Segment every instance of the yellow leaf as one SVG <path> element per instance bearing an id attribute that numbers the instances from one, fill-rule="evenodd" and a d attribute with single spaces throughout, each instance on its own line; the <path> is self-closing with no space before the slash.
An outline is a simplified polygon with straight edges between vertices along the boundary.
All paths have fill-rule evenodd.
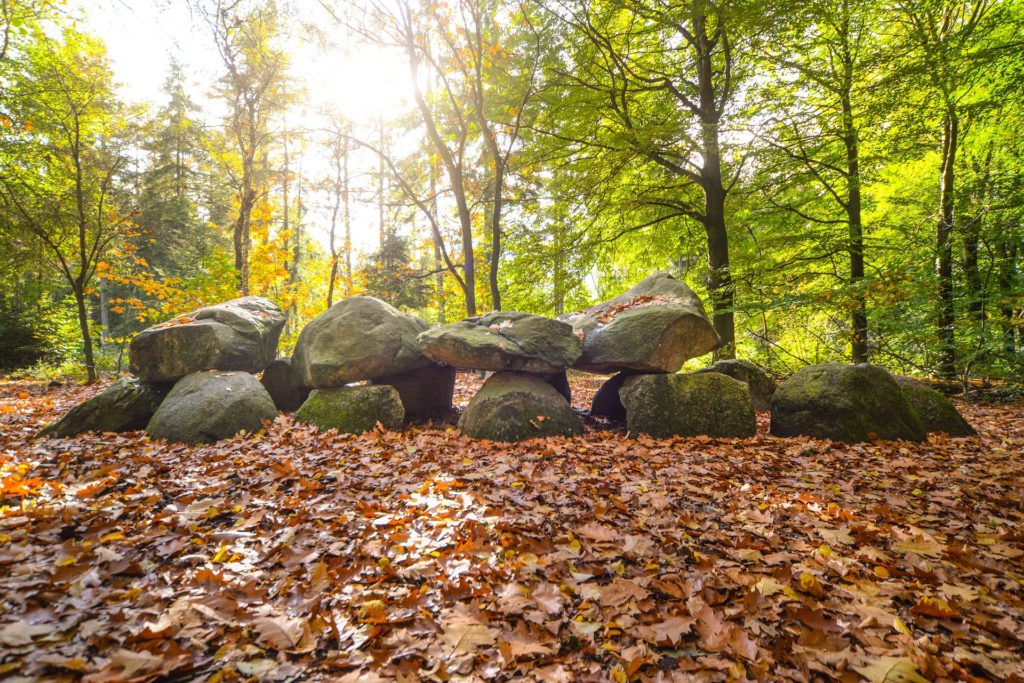
<path id="1" fill-rule="evenodd" d="M 860 667 L 852 668 L 873 683 L 927 683 L 927 679 L 920 675 L 913 661 L 905 657 L 891 657 L 881 656 Z"/>

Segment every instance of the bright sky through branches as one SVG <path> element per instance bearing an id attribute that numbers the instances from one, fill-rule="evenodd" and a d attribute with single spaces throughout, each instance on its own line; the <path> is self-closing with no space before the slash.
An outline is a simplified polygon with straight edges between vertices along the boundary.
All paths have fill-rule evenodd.
<path id="1" fill-rule="evenodd" d="M 398 53 L 346 39 L 344 31 L 317 2 L 297 2 L 288 41 L 292 85 L 307 90 L 303 102 L 288 111 L 288 124 L 313 132 L 312 142 L 303 157 L 304 171 L 310 180 L 328 172 L 326 154 L 321 154 L 315 132 L 327 128 L 326 112 L 339 112 L 366 131 L 362 136 L 375 140 L 379 120 L 388 121 L 406 112 L 411 105 L 408 68 Z M 210 87 L 224 71 L 209 29 L 185 0 L 79 0 L 71 12 L 83 16 L 82 28 L 103 39 L 121 92 L 128 101 L 159 108 L 166 98 L 162 90 L 173 58 L 183 65 L 189 84 L 189 95 L 199 104 L 208 123 L 216 124 L 223 108 Z M 362 194 L 363 201 L 353 202 L 354 243 L 358 249 L 375 249 L 378 234 L 376 209 L 373 205 L 376 182 L 368 174 L 376 168 L 376 161 L 362 151 L 354 165 L 353 191 Z M 325 241 L 326 198 L 317 198 L 309 207 L 309 227 L 320 241 Z M 319 26 L 334 45 L 317 46 L 301 25 Z"/>

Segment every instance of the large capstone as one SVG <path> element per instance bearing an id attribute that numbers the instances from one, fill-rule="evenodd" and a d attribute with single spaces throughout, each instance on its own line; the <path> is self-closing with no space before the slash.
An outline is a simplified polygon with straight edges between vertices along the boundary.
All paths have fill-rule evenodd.
<path id="1" fill-rule="evenodd" d="M 583 428 L 579 419 L 563 396 L 549 383 L 533 375 L 508 372 L 501 372 L 493 375 L 486 381 L 471 401 L 459 422 L 459 428 L 464 435 L 474 438 L 510 442 L 539 437 L 576 435 L 582 433 Z"/>
<path id="2" fill-rule="evenodd" d="M 583 333 L 583 353 L 573 366 L 589 372 L 604 373 L 631 370 L 644 373 L 677 372 L 686 360 L 706 354 L 719 346 L 720 340 L 708 319 L 701 302 L 694 292 L 682 282 L 665 273 L 656 273 L 617 297 L 579 313 L 559 317 Z"/>
<path id="3" fill-rule="evenodd" d="M 146 431 L 151 438 L 188 443 L 210 443 L 231 437 L 242 431 L 253 433 L 262 428 L 264 420 L 273 420 L 278 412 L 268 392 L 255 376 L 246 372 L 203 371 L 188 375 L 175 384 L 148 424 Z"/>
<path id="4" fill-rule="evenodd" d="M 140 332 L 129 345 L 130 371 L 144 380 L 154 382 L 170 382 L 201 370 L 235 370 L 256 373 L 261 371 L 274 360 L 280 334 L 285 322 L 285 315 L 275 303 L 260 297 L 248 296 L 196 310 Z"/>
<path id="5" fill-rule="evenodd" d="M 699 370 L 694 373 L 715 372 L 724 374 L 746 383 L 750 391 L 755 410 L 759 412 L 765 412 L 770 410 L 770 400 L 776 388 L 775 384 L 764 370 L 750 362 L 736 359 L 719 360 L 709 367 Z"/>
<path id="6" fill-rule="evenodd" d="M 451 413 L 453 409 L 453 399 L 456 376 L 456 369 L 446 365 L 432 364 L 426 367 L 374 380 L 374 385 L 387 385 L 395 388 L 398 392 L 407 417 L 437 417 Z"/>
<path id="7" fill-rule="evenodd" d="M 378 423 L 389 430 L 400 430 L 403 424 L 405 413 L 398 391 L 392 386 L 361 385 L 314 390 L 294 416 L 297 421 L 313 425 L 322 431 L 334 429 L 341 433 L 357 434 L 373 430 Z"/>
<path id="8" fill-rule="evenodd" d="M 422 354 L 416 338 L 428 326 L 417 317 L 406 314 L 378 299 L 367 296 L 356 296 L 341 301 L 308 323 L 300 334 L 292 358 L 292 364 L 301 385 L 316 388 L 340 387 L 355 381 L 376 379 L 405 372 L 426 366 L 429 362 Z"/>
<path id="9" fill-rule="evenodd" d="M 885 369 L 867 364 L 852 365 L 833 363 L 802 368 L 778 387 L 771 400 L 771 433 L 780 436 L 808 436 L 852 443 L 879 439 L 921 441 L 926 437 L 926 431 L 893 377 Z"/>
<path id="10" fill-rule="evenodd" d="M 293 369 L 290 357 L 282 357 L 272 362 L 262 373 L 261 382 L 268 392 L 278 410 L 291 412 L 297 410 L 308 397 L 310 389 L 301 385 Z"/>
<path id="11" fill-rule="evenodd" d="M 462 368 L 489 371 L 520 371 L 545 374 L 562 372 L 581 356 L 583 345 L 569 324 L 541 316 L 518 312 L 495 312 L 431 329 L 419 335 L 419 342 L 423 353 L 434 361 Z"/>
<path id="12" fill-rule="evenodd" d="M 645 374 L 628 377 L 619 392 L 627 417 L 627 429 L 632 434 L 644 434 L 658 438 L 673 436 L 749 437 L 756 433 L 756 418 L 749 390 L 746 384 L 720 373 L 703 373 L 699 374 Z"/>
<path id="13" fill-rule="evenodd" d="M 57 422 L 46 427 L 40 432 L 40 436 L 67 437 L 86 432 L 121 432 L 144 429 L 171 389 L 170 384 L 153 384 L 129 376 L 118 380 L 96 395 L 74 407 Z"/>
<path id="14" fill-rule="evenodd" d="M 941 393 L 933 389 L 923 382 L 912 378 L 897 376 L 895 378 L 908 402 L 924 428 L 929 433 L 941 432 L 954 437 L 976 436 L 977 432 L 961 414 L 951 400 Z"/>

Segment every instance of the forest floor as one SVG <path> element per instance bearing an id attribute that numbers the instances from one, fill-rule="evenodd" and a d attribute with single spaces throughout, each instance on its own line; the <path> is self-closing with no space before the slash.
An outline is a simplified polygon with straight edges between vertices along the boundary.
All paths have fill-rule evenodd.
<path id="1" fill-rule="evenodd" d="M 883 442 L 855 445 L 767 436 L 768 415 L 759 416 L 759 435 L 743 440 L 631 438 L 590 421 L 587 435 L 506 445 L 466 440 L 448 423 L 417 425 L 402 433 L 320 434 L 282 415 L 262 433 L 201 447 L 149 442 L 141 433 L 40 441 L 31 435 L 99 387 L 55 386 L 0 380 L 0 678 L 55 681 L 484 679 L 603 680 L 829 679 L 887 681 L 1024 679 L 1024 404 L 960 406 L 982 436 L 963 440 L 934 436 L 926 443 Z M 584 407 L 601 380 L 573 378 L 576 404 Z M 460 375 L 458 400 L 464 405 L 478 380 Z"/>

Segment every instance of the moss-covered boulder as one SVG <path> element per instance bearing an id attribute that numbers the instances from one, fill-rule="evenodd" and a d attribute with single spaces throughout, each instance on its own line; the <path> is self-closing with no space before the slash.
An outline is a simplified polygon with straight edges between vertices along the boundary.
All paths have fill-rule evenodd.
<path id="1" fill-rule="evenodd" d="M 471 401 L 459 422 L 460 431 L 465 435 L 473 438 L 512 442 L 531 438 L 555 436 L 569 436 L 582 433 L 583 428 L 579 419 L 563 396 L 547 382 L 533 375 L 507 372 L 492 374 Z"/>
<path id="2" fill-rule="evenodd" d="M 425 366 L 430 362 L 422 354 L 416 338 L 428 326 L 417 317 L 406 314 L 378 299 L 367 296 L 355 296 L 339 302 L 307 324 L 300 333 L 292 358 L 292 364 L 300 385 L 315 388 L 340 387 L 355 381 L 370 380 L 402 373 Z"/>
<path id="3" fill-rule="evenodd" d="M 599 417 L 619 421 L 626 419 L 626 411 L 619 394 L 620 390 L 627 379 L 637 374 L 633 372 L 621 372 L 614 375 L 604 382 L 592 398 L 590 414 L 594 417 Z"/>
<path id="4" fill-rule="evenodd" d="M 431 364 L 426 367 L 372 381 L 374 385 L 385 385 L 393 387 L 398 391 L 406 417 L 436 417 L 446 415 L 452 412 L 456 369 L 450 366 L 438 364 Z"/>
<path id="5" fill-rule="evenodd" d="M 719 360 L 709 367 L 699 370 L 694 373 L 715 372 L 726 375 L 743 382 L 748 385 L 755 410 L 759 412 L 769 411 L 771 396 L 775 393 L 776 386 L 774 382 L 764 370 L 750 362 L 736 359 Z"/>
<path id="6" fill-rule="evenodd" d="M 569 324 L 537 315 L 518 312 L 495 312 L 431 329 L 419 335 L 419 343 L 424 354 L 432 360 L 461 368 L 489 371 L 521 371 L 535 373 L 553 373 L 562 372 L 579 358 L 584 346 Z"/>
<path id="7" fill-rule="evenodd" d="M 311 390 L 301 385 L 292 366 L 291 357 L 283 357 L 275 360 L 262 372 L 261 382 L 271 397 L 278 410 L 292 412 L 298 409 L 307 398 Z"/>
<path id="8" fill-rule="evenodd" d="M 590 372 L 607 373 L 628 370 L 645 373 L 677 372 L 686 360 L 706 354 L 718 347 L 720 340 L 707 317 L 700 299 L 687 285 L 666 273 L 656 273 L 615 298 L 578 313 L 569 314 L 559 317 L 583 334 L 583 352 L 573 367 Z"/>
<path id="9" fill-rule="evenodd" d="M 133 377 L 126 377 L 118 380 L 96 395 L 74 407 L 58 421 L 40 431 L 40 436 L 59 437 L 68 437 L 85 432 L 121 432 L 144 429 L 171 389 L 171 385 L 145 382 Z"/>
<path id="10" fill-rule="evenodd" d="M 756 418 L 747 384 L 718 373 L 697 374 L 648 374 L 632 376 L 625 380 L 619 394 L 626 411 L 628 431 L 632 434 L 645 434 L 659 438 L 675 436 L 749 437 L 756 433 Z"/>
<path id="11" fill-rule="evenodd" d="M 148 423 L 146 431 L 151 438 L 186 443 L 210 443 L 233 436 L 242 431 L 255 432 L 262 428 L 264 420 L 273 420 L 278 412 L 270 396 L 254 375 L 244 372 L 203 371 L 188 375 L 176 383 Z"/>
<path id="12" fill-rule="evenodd" d="M 904 396 L 925 429 L 929 433 L 941 432 L 954 437 L 976 436 L 977 432 L 969 422 L 963 417 L 949 398 L 920 381 L 912 378 L 897 376 L 895 378 Z"/>
<path id="13" fill-rule="evenodd" d="M 313 425 L 323 431 L 334 429 L 341 433 L 357 434 L 373 430 L 379 422 L 384 427 L 391 430 L 401 430 L 404 421 L 405 412 L 399 393 L 394 387 L 386 385 L 363 385 L 314 390 L 294 416 L 297 421 Z"/>
<path id="14" fill-rule="evenodd" d="M 777 387 L 771 401 L 771 433 L 780 436 L 808 436 L 852 443 L 879 439 L 921 441 L 926 437 L 926 431 L 895 380 L 885 369 L 867 364 L 853 365 L 834 363 L 804 367 Z"/>
<path id="15" fill-rule="evenodd" d="M 260 372 L 274 360 L 279 339 L 286 317 L 277 305 L 263 297 L 247 296 L 196 310 L 140 332 L 129 345 L 130 370 L 139 378 L 151 382 L 173 382 L 193 372 L 212 369 L 230 371 Z"/>

